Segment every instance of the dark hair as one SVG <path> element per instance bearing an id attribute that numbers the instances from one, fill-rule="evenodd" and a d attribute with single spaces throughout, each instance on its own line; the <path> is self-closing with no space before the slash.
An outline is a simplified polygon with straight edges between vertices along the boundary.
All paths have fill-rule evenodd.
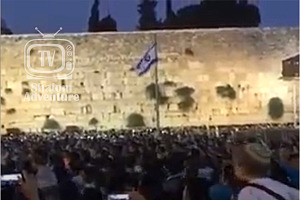
<path id="1" fill-rule="evenodd" d="M 288 159 L 289 161 L 295 159 L 299 158 L 299 153 L 294 153 L 290 155 Z"/>
<path id="2" fill-rule="evenodd" d="M 42 148 L 36 148 L 33 153 L 33 160 L 36 164 L 41 165 L 46 165 L 48 162 L 48 155 L 47 151 Z"/>
<path id="3" fill-rule="evenodd" d="M 226 165 L 223 169 L 222 174 L 223 181 L 226 182 L 231 185 L 232 184 L 233 184 L 234 179 L 235 175 L 234 174 L 234 170 L 233 166 L 229 164 L 230 165 Z"/>
<path id="4" fill-rule="evenodd" d="M 85 176 L 85 180 L 87 183 L 91 183 L 95 181 L 95 176 L 97 171 L 95 167 L 91 166 L 87 166 L 83 168 L 83 169 Z"/>
<path id="5" fill-rule="evenodd" d="M 200 151 L 197 149 L 192 149 L 191 152 L 191 156 L 193 157 L 200 156 Z"/>
<path id="6" fill-rule="evenodd" d="M 285 184 L 288 185 L 288 181 L 289 183 L 286 172 L 282 169 L 277 161 L 273 159 L 271 159 L 270 170 L 270 177 L 275 180 Z"/>

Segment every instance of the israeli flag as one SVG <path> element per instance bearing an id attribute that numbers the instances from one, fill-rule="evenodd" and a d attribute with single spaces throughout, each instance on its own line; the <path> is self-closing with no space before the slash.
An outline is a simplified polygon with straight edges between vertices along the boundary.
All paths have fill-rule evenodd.
<path id="1" fill-rule="evenodd" d="M 156 50 L 157 46 L 155 43 L 144 55 L 139 62 L 135 67 L 134 69 L 137 73 L 140 77 L 141 76 L 147 72 L 148 72 L 152 65 L 159 61 L 158 60 Z"/>

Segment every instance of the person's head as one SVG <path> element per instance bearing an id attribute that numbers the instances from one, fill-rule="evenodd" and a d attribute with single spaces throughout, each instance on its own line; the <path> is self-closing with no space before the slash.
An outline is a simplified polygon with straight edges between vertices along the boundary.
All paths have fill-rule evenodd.
<path id="1" fill-rule="evenodd" d="M 33 161 L 35 165 L 47 165 L 48 161 L 48 154 L 46 150 L 42 148 L 38 148 L 34 150 L 33 155 Z"/>
<path id="2" fill-rule="evenodd" d="M 71 157 L 71 153 L 67 151 L 66 151 L 62 153 L 64 154 L 63 155 L 62 158 L 63 156 L 63 161 L 64 165 L 66 168 L 70 168 Z"/>
<path id="3" fill-rule="evenodd" d="M 287 145 L 282 145 L 280 149 L 279 150 L 279 155 L 280 161 L 287 163 L 289 161 L 290 157 L 291 154 L 292 156 L 293 151 L 292 153 L 292 148 L 291 148 Z"/>
<path id="4" fill-rule="evenodd" d="M 234 170 L 232 165 L 231 164 L 227 164 L 223 169 L 222 174 L 222 182 L 225 184 L 229 184 L 233 181 L 234 177 Z"/>
<path id="5" fill-rule="evenodd" d="M 64 165 L 62 157 L 58 154 L 54 153 L 56 154 L 49 155 L 51 156 L 49 157 L 51 165 L 56 166 L 62 166 Z"/>
<path id="6" fill-rule="evenodd" d="M 295 168 L 295 169 L 299 169 L 299 153 L 293 153 L 289 155 L 288 162 L 289 166 Z"/>
<path id="7" fill-rule="evenodd" d="M 200 154 L 200 153 L 199 149 L 193 148 L 192 148 L 190 152 L 190 157 L 193 158 L 199 158 Z"/>
<path id="8" fill-rule="evenodd" d="M 96 169 L 94 167 L 90 166 L 87 166 L 83 168 L 83 173 L 82 173 L 84 181 L 87 183 L 94 183 L 96 179 Z"/>
<path id="9" fill-rule="evenodd" d="M 236 176 L 240 179 L 248 181 L 257 178 L 265 177 L 270 166 L 271 151 L 267 148 L 260 144 L 256 143 L 251 143 L 247 144 L 239 145 L 235 147 L 234 147 L 232 152 L 233 154 L 233 159 L 234 169 Z"/>

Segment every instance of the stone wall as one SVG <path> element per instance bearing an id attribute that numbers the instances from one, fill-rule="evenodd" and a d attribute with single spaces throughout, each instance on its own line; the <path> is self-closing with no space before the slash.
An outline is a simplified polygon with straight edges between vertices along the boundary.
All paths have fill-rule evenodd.
<path id="1" fill-rule="evenodd" d="M 73 125 L 87 127 L 90 119 L 94 117 L 99 120 L 99 127 L 105 129 L 126 127 L 126 119 L 129 114 L 135 112 L 144 115 L 146 126 L 155 126 L 155 116 L 154 101 L 149 99 L 146 94 L 145 89 L 154 79 L 154 69 L 140 78 L 130 70 L 139 60 L 142 55 L 151 44 L 155 33 L 157 34 L 158 52 L 159 57 L 158 72 L 159 82 L 163 95 L 168 97 L 167 103 L 160 105 L 160 120 L 162 126 L 172 126 L 210 124 L 232 124 L 270 122 L 292 122 L 294 117 L 293 112 L 293 86 L 296 86 L 296 94 L 298 103 L 299 89 L 299 80 L 280 80 L 281 74 L 282 60 L 298 54 L 299 41 L 297 28 L 275 28 L 253 29 L 244 29 L 180 30 L 170 31 L 118 33 L 76 34 L 59 34 L 56 38 L 67 39 L 74 43 L 76 50 L 76 66 L 71 79 L 61 80 L 28 80 L 24 68 L 24 46 L 29 40 L 40 38 L 40 35 L 23 35 L 1 36 L 1 90 L 2 104 L 1 108 L 2 130 L 6 128 L 17 127 L 24 129 L 38 129 L 42 127 L 46 116 L 52 115 L 62 126 Z M 72 85 L 72 94 L 79 94 L 80 100 L 76 102 L 25 101 L 23 93 L 33 83 L 67 85 Z M 189 111 L 184 111 L 178 108 L 178 104 L 182 99 L 176 93 L 176 88 L 189 87 L 195 89 L 191 96 L 195 102 Z M 285 112 L 283 117 L 275 121 L 268 116 L 268 103 L 271 97 L 280 97 L 284 104 Z M 229 84 L 236 92 L 236 99 L 222 98 L 217 93 L 215 87 Z M 40 62 L 39 55 L 34 53 L 30 56 L 34 62 Z"/>

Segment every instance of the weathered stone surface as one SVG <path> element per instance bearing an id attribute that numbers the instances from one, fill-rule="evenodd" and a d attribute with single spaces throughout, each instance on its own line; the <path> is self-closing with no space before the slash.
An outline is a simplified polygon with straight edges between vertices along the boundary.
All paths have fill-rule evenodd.
<path id="1" fill-rule="evenodd" d="M 62 84 L 62 80 L 27 80 L 26 73 L 24 69 L 24 46 L 29 40 L 40 38 L 40 35 L 1 36 L 1 96 L 5 98 L 7 105 L 2 105 L 1 112 L 2 124 L 5 128 L 16 127 L 35 130 L 40 129 L 46 116 L 51 115 L 64 126 L 69 125 L 88 126 L 88 121 L 95 116 L 99 121 L 99 127 L 106 128 L 124 128 L 126 124 L 126 117 L 131 113 L 135 112 L 140 113 L 144 116 L 147 126 L 155 126 L 155 119 L 154 101 L 147 99 L 145 92 L 146 86 L 154 81 L 154 70 L 140 78 L 130 69 L 136 64 L 153 41 L 153 35 L 157 34 L 159 61 L 158 72 L 160 83 L 167 81 L 173 81 L 177 86 L 164 86 L 163 91 L 169 98 L 168 104 L 160 106 L 161 110 L 160 116 L 162 126 L 245 123 L 271 122 L 268 113 L 267 104 L 270 98 L 277 96 L 281 98 L 285 107 L 285 114 L 278 122 L 293 122 L 293 85 L 297 85 L 296 89 L 297 103 L 299 98 L 299 90 L 298 81 L 286 81 L 279 79 L 281 75 L 282 60 L 298 53 L 299 40 L 297 28 L 267 28 L 261 29 L 248 28 L 244 29 L 179 30 L 171 31 L 121 33 L 77 34 L 57 35 L 58 38 L 71 40 L 74 44 L 76 49 L 76 65 L 72 79 L 65 80 L 64 84 L 73 86 L 70 94 L 79 94 L 81 99 L 77 102 L 47 102 L 43 101 L 31 102 L 25 101 L 22 92 L 22 82 L 27 82 L 30 88 L 32 83 L 50 84 L 54 83 L 58 85 Z M 184 86 L 192 87 L 196 91 L 191 95 L 196 102 L 192 110 L 184 113 L 177 108 L 180 98 L 176 96 L 175 89 Z M 236 90 L 236 99 L 232 100 L 223 99 L 216 94 L 216 86 L 229 84 Z M 39 54 L 33 53 L 32 58 L 36 64 L 40 61 Z M 10 108 L 16 108 L 16 113 L 8 115 L 6 111 Z M 5 92 L 8 87 L 13 91 L 9 94 Z M 193 55 L 185 53 L 193 51 Z"/>

